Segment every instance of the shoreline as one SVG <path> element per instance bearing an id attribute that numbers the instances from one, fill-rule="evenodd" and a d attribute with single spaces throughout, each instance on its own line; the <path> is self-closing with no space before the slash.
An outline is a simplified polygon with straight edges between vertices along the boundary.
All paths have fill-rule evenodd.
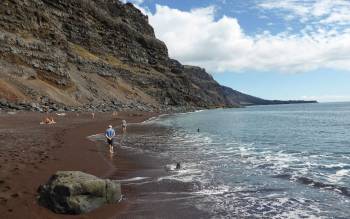
<path id="1" fill-rule="evenodd" d="M 227 138 L 201 139 L 201 134 L 197 135 L 196 129 L 209 123 L 196 124 L 199 119 L 210 118 L 209 124 L 213 121 L 227 122 L 232 129 L 243 124 L 253 128 L 247 139 L 253 139 L 257 136 L 264 136 L 259 140 L 264 143 L 266 130 L 276 130 L 275 126 L 266 126 L 265 119 L 259 120 L 255 118 L 268 114 L 279 124 L 286 114 L 294 115 L 284 124 L 292 124 L 296 118 L 305 119 L 302 114 L 293 114 L 301 108 L 282 110 L 277 114 L 275 108 L 269 107 L 266 112 L 257 109 L 245 112 L 241 121 L 227 120 L 228 115 L 214 112 L 206 112 L 201 116 L 183 120 L 178 126 L 170 121 L 152 123 L 164 115 L 129 113 L 119 114 L 119 120 L 112 120 L 108 113 L 96 115 L 97 120 L 91 120 L 90 114 L 86 113 L 78 118 L 73 113 L 59 120 L 55 126 L 38 126 L 38 120 L 45 114 L 21 113 L 14 115 L 0 114 L 0 213 L 3 218 L 169 218 L 207 218 L 224 216 L 257 215 L 268 214 L 277 216 L 284 215 L 293 215 L 296 209 L 301 215 L 318 217 L 334 215 L 334 209 L 323 205 L 322 199 L 326 199 L 330 206 L 337 204 L 342 208 L 338 215 L 349 215 L 345 207 L 348 202 L 348 187 L 342 186 L 349 179 L 344 177 L 348 170 L 339 156 L 339 151 L 333 149 L 328 153 L 331 159 L 323 160 L 324 152 L 315 153 L 312 146 L 288 151 L 285 146 L 293 147 L 294 145 L 282 145 L 271 136 L 272 144 L 265 144 L 261 148 L 252 146 L 249 142 L 231 141 Z M 62 167 L 75 170 L 79 170 L 102 177 L 121 181 L 124 200 L 116 205 L 106 205 L 90 213 L 82 215 L 58 215 L 37 205 L 35 199 L 37 185 L 46 182 L 53 171 Z M 110 123 L 119 129 L 120 120 L 125 118 L 130 124 L 122 144 L 117 140 L 116 154 L 111 159 L 103 139 L 97 136 L 94 142 L 87 137 L 102 133 Z M 325 116 L 334 106 L 321 105 L 315 108 L 305 109 L 301 112 L 322 112 Z M 172 164 L 177 161 L 181 162 L 181 171 L 167 171 L 165 165 Z M 321 126 L 311 126 L 316 128 L 315 132 L 322 139 L 328 129 Z M 313 141 L 306 132 L 299 132 L 302 140 L 299 145 Z M 291 172 L 288 167 L 309 161 L 314 163 L 313 167 L 304 164 Z M 341 115 L 346 115 L 347 109 L 336 105 L 335 109 L 340 109 Z M 220 178 L 227 170 L 231 172 L 227 179 Z M 215 127 L 208 126 L 208 133 L 215 133 Z M 284 128 L 275 134 L 281 136 L 286 134 Z M 279 169 L 281 159 L 286 165 L 285 169 Z M 342 116 L 332 126 L 342 124 Z M 307 176 L 299 173 L 304 170 L 311 171 Z M 319 173 L 324 173 L 327 178 L 317 178 Z M 193 126 L 181 126 L 192 120 Z M 305 130 L 299 123 L 296 130 Z M 310 200 L 305 206 L 300 200 Z M 233 136 L 241 137 L 240 131 Z M 321 119 L 319 124 L 324 124 L 325 119 Z M 175 127 L 185 127 L 185 131 Z M 338 182 L 330 181 L 337 177 Z M 345 138 L 346 126 L 343 125 Z M 232 212 L 232 206 L 238 210 Z M 213 172 L 218 175 L 205 174 Z M 268 210 L 260 208 L 269 206 Z M 255 131 L 256 126 L 261 128 Z"/>
<path id="2" fill-rule="evenodd" d="M 122 189 L 125 196 L 124 203 L 127 206 L 119 213 L 117 218 L 209 218 L 208 213 L 198 208 L 194 204 L 184 204 L 184 200 L 191 200 L 195 201 L 201 198 L 195 194 L 200 182 L 196 181 L 185 181 L 174 179 L 178 174 L 187 173 L 186 165 L 179 171 L 169 168 L 171 166 L 175 167 L 177 160 L 167 154 L 168 146 L 164 137 L 168 137 L 174 130 L 165 126 L 151 123 L 146 123 L 142 122 L 128 127 L 130 134 L 117 150 L 120 156 L 112 160 L 115 166 L 119 167 L 115 174 L 110 178 L 122 182 Z M 104 145 L 104 142 L 97 140 L 97 144 Z M 168 115 L 160 115 L 155 118 L 163 117 Z"/>
<path id="3" fill-rule="evenodd" d="M 123 118 L 129 123 L 140 123 L 152 117 L 160 115 L 156 113 L 122 112 L 118 112 L 118 119 L 112 119 L 111 113 L 96 113 L 95 119 L 91 119 L 91 113 L 80 113 L 79 117 L 74 113 L 68 113 L 63 117 L 59 117 L 55 114 L 50 114 L 54 116 L 57 123 L 53 125 L 40 125 L 39 123 L 45 115 L 41 113 L 21 112 L 13 115 L 0 113 L 0 144 L 0 214 L 4 218 L 109 218 L 114 217 L 122 212 L 127 206 L 126 202 L 122 202 L 116 205 L 106 205 L 87 214 L 81 215 L 64 215 L 56 214 L 45 208 L 38 205 L 36 199 L 37 194 L 36 190 L 42 184 L 46 183 L 50 176 L 59 170 L 77 170 L 89 173 L 103 178 L 110 177 L 119 169 L 123 169 L 129 170 L 137 168 L 137 166 L 123 157 L 117 150 L 118 162 L 116 167 L 101 156 L 104 150 L 99 148 L 95 142 L 87 138 L 91 135 L 103 132 L 110 123 L 115 127 L 119 127 Z"/>

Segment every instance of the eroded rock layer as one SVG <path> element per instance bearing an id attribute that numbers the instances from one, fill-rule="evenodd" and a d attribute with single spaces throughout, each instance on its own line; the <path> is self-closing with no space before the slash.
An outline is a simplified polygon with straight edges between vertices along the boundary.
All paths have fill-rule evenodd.
<path id="1" fill-rule="evenodd" d="M 0 107 L 8 106 L 9 102 L 16 102 L 20 101 L 24 109 L 40 110 L 40 105 L 49 105 L 52 110 L 85 107 L 90 110 L 108 110 L 123 109 L 150 110 L 168 110 L 172 108 L 189 109 L 219 107 L 230 107 L 254 104 L 262 99 L 249 96 L 220 85 L 203 69 L 197 67 L 185 66 L 175 60 L 169 58 L 166 45 L 155 37 L 153 29 L 148 22 L 148 18 L 130 3 L 124 4 L 117 0 L 2 0 L 0 10 L 0 100 Z"/>

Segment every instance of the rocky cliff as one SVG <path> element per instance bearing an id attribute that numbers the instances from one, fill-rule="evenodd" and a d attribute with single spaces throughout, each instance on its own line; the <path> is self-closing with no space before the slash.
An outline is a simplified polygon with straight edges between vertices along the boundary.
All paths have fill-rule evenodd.
<path id="1" fill-rule="evenodd" d="M 2 0 L 0 10 L 0 106 L 8 106 L 15 102 L 22 102 L 14 106 L 20 109 L 29 107 L 39 110 L 41 105 L 49 105 L 53 110 L 86 107 L 90 110 L 136 109 L 141 110 L 159 110 L 222 107 L 232 107 L 255 104 L 265 100 L 246 95 L 220 85 L 202 68 L 190 66 L 185 66 L 175 60 L 169 58 L 166 45 L 155 37 L 153 29 L 148 22 L 148 18 L 130 3 L 124 4 L 115 0 Z"/>

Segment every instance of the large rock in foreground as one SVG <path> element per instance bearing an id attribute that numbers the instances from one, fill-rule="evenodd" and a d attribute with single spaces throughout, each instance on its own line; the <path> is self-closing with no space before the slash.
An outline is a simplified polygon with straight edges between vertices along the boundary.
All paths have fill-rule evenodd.
<path id="1" fill-rule="evenodd" d="M 39 203 L 57 213 L 68 214 L 80 214 L 89 212 L 106 204 L 117 203 L 121 198 L 121 185 L 115 181 L 106 179 L 101 179 L 95 176 L 78 171 L 59 171 L 49 179 L 48 183 L 39 187 Z"/>

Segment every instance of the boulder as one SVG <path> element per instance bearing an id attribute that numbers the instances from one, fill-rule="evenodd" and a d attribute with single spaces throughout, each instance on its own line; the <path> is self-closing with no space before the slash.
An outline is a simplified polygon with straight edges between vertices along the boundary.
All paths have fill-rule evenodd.
<path id="1" fill-rule="evenodd" d="M 78 171 L 59 171 L 53 175 L 45 185 L 41 185 L 38 190 L 39 194 L 38 198 L 39 204 L 57 213 L 66 214 L 80 214 L 89 212 L 100 207 L 105 204 L 109 204 L 118 203 L 122 196 L 121 193 L 121 187 L 119 183 L 115 181 L 106 179 L 101 179 L 95 176 Z"/>

